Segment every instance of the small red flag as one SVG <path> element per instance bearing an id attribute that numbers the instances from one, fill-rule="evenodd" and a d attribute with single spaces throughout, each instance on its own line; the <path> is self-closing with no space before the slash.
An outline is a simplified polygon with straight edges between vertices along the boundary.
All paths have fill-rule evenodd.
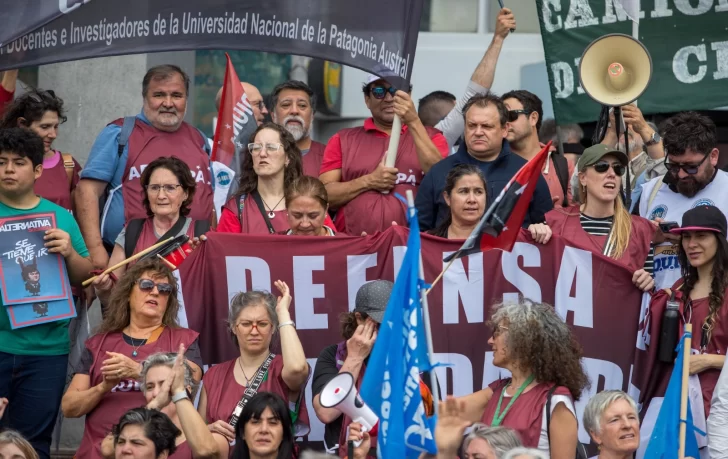
<path id="1" fill-rule="evenodd" d="M 500 194 L 490 206 L 479 223 L 465 242 L 459 251 L 447 257 L 444 261 L 448 262 L 456 257 L 460 258 L 470 254 L 497 248 L 506 251 L 510 251 L 515 243 L 524 220 L 539 178 L 542 172 L 551 145 L 550 141 L 540 152 L 523 166 L 506 185 Z"/>

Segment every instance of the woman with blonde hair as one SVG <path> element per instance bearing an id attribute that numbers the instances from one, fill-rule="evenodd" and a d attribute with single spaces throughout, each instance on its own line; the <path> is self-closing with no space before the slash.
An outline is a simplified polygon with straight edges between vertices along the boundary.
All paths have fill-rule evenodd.
<path id="1" fill-rule="evenodd" d="M 0 433 L 0 458 L 25 459 L 39 459 L 38 455 L 28 441 L 23 438 L 18 432 L 11 430 L 7 430 Z"/>
<path id="2" fill-rule="evenodd" d="M 563 208 L 556 208 L 546 214 L 546 223 L 529 225 L 529 229 L 535 241 L 546 244 L 550 239 L 552 234 L 557 234 L 567 239 L 570 244 L 585 250 L 600 253 L 615 260 L 629 269 L 633 274 L 633 284 L 644 291 L 651 291 L 654 287 L 654 280 L 652 276 L 653 255 L 652 242 L 655 231 L 654 225 L 646 219 L 629 214 L 622 200 L 622 177 L 625 173 L 629 158 L 624 153 L 601 144 L 597 144 L 585 150 L 577 164 L 579 185 L 580 205 Z"/>

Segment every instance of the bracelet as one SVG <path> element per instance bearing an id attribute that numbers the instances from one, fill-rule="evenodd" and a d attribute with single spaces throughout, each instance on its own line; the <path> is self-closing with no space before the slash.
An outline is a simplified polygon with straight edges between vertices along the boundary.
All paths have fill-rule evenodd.
<path id="1" fill-rule="evenodd" d="M 176 403 L 184 399 L 189 399 L 188 395 L 187 395 L 186 391 L 181 391 L 173 395 L 171 399 L 173 403 Z"/>
<path id="2" fill-rule="evenodd" d="M 284 322 L 280 324 L 279 324 L 278 328 L 281 329 L 282 327 L 287 326 L 289 325 L 294 327 L 295 329 L 295 323 L 292 321 L 286 321 L 288 322 Z"/>

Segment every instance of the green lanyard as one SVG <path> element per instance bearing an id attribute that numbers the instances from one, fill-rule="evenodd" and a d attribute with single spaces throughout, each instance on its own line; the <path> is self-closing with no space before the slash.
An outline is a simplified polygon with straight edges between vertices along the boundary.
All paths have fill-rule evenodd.
<path id="1" fill-rule="evenodd" d="M 506 385 L 501 392 L 497 406 L 495 412 L 491 426 L 499 426 L 502 422 L 509 410 L 516 400 L 522 393 L 528 385 L 532 383 L 535 379 L 533 375 L 530 375 L 519 388 L 510 401 L 503 412 L 500 413 L 501 406 L 506 389 L 510 384 Z"/>

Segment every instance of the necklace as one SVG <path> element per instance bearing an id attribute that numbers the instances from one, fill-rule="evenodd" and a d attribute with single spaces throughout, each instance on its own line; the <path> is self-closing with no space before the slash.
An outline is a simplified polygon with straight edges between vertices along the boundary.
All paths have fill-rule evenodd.
<path id="1" fill-rule="evenodd" d="M 246 388 L 249 384 L 250 380 L 247 376 L 243 368 L 241 357 L 240 356 L 237 360 L 242 373 L 245 380 L 246 381 L 245 386 Z M 261 363 L 254 373 L 253 375 L 255 376 L 265 361 Z"/>
<path id="2" fill-rule="evenodd" d="M 261 199 L 268 210 L 268 217 L 270 218 L 274 218 L 275 216 L 274 209 L 278 207 L 278 205 L 282 202 L 285 197 L 285 196 L 282 197 L 275 206 L 271 207 L 267 205 L 267 203 L 263 200 L 261 195 Z"/>
<path id="3" fill-rule="evenodd" d="M 494 426 L 499 426 L 502 422 L 509 410 L 511 408 L 515 401 L 522 393 L 529 384 L 533 382 L 535 378 L 531 374 L 518 389 L 511 399 L 505 409 L 502 413 L 500 412 L 501 406 L 505 392 L 510 383 L 505 386 L 501 392 L 491 425 Z"/>
<path id="4" fill-rule="evenodd" d="M 131 346 L 133 347 L 132 356 L 135 357 L 138 355 L 138 351 L 140 347 L 144 345 L 154 332 L 156 329 L 151 332 L 147 338 L 140 339 L 138 346 L 135 342 L 136 339 L 132 337 L 129 333 L 127 335 L 131 342 Z"/>

